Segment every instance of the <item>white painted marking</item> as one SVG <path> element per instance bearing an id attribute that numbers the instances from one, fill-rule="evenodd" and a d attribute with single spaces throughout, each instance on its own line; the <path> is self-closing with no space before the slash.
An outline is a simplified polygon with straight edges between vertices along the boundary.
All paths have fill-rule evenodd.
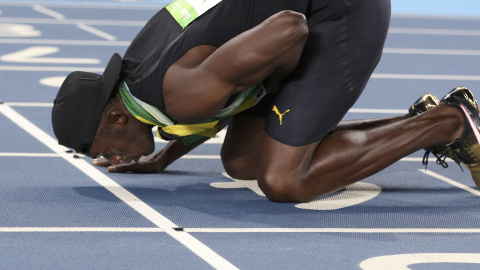
<path id="1" fill-rule="evenodd" d="M 336 210 L 353 206 L 375 198 L 381 192 L 381 188 L 374 184 L 358 182 L 349 186 L 343 191 L 336 195 L 324 198 L 320 198 L 311 202 L 298 204 L 294 206 L 300 209 L 324 211 Z M 234 181 L 232 182 L 218 182 L 209 184 L 213 187 L 224 189 L 233 189 L 246 188 L 251 190 L 260 196 L 265 197 L 265 196 L 261 189 L 259 188 L 257 180 L 244 180 L 234 179 L 224 172 L 222 175 Z"/>
<path id="2" fill-rule="evenodd" d="M 375 109 L 357 108 L 353 108 L 348 111 L 350 113 L 364 113 L 383 114 L 404 114 L 408 113 L 408 110 L 402 109 Z"/>
<path id="3" fill-rule="evenodd" d="M 43 131 L 14 110 L 4 104 L 0 106 L 0 112 L 13 122 L 37 139 L 74 166 L 84 173 L 93 180 L 105 188 L 140 214 L 162 229 L 168 234 L 189 249 L 198 256 L 215 268 L 222 269 L 237 269 L 236 267 L 202 243 L 187 233 L 183 232 L 179 232 L 174 230 L 178 226 L 156 211 L 110 178 L 82 159 L 76 159 L 63 151 L 63 147 L 59 146 L 56 140 Z"/>
<path id="4" fill-rule="evenodd" d="M 457 75 L 440 75 L 418 74 L 390 74 L 374 73 L 371 78 L 376 79 L 394 79 L 417 80 L 443 80 L 464 81 L 480 81 L 480 76 Z"/>
<path id="5" fill-rule="evenodd" d="M 42 32 L 35 29 L 34 26 L 30 25 L 20 24 L 9 24 L 1 23 L 0 26 L 0 37 L 37 37 L 42 35 Z"/>
<path id="6" fill-rule="evenodd" d="M 12 232 L 16 233 L 23 232 L 128 232 L 143 233 L 152 232 L 156 233 L 161 232 L 165 232 L 160 228 L 119 228 L 115 227 L 111 228 L 105 227 L 4 227 L 0 229 L 0 233 Z"/>
<path id="7" fill-rule="evenodd" d="M 15 156 L 19 157 L 23 156 L 32 157 L 61 157 L 57 154 L 41 153 L 23 153 L 5 152 L 1 153 L 0 151 L 0 156 L 10 156 L 14 157 Z M 218 160 L 221 158 L 220 155 L 184 155 L 179 159 L 207 159 Z M 404 158 L 399 161 L 408 162 L 422 162 L 423 158 Z M 218 184 L 220 185 L 216 188 L 227 188 L 222 186 L 227 186 L 232 184 L 229 182 L 222 183 L 224 182 Z M 22 104 L 14 105 L 17 103 L 5 103 L 9 106 L 13 106 L 26 107 Z M 49 104 L 45 106 L 42 107 L 53 107 Z M 244 181 L 253 182 L 248 180 L 236 180 L 239 181 Z M 83 155 L 76 153 L 78 155 L 83 156 Z M 66 151 L 68 148 L 63 149 Z M 226 174 L 224 176 L 228 177 Z M 451 159 L 447 159 L 447 161 Z M 233 188 L 235 187 L 230 187 Z"/>
<path id="8" fill-rule="evenodd" d="M 410 270 L 409 266 L 417 264 L 455 263 L 459 263 L 480 264 L 480 254 L 476 253 L 419 253 L 415 254 L 402 254 L 383 256 L 371 258 L 361 262 L 359 266 L 364 270 L 382 270 L 386 269 L 393 270 Z"/>
<path id="9" fill-rule="evenodd" d="M 405 54 L 415 54 L 436 55 L 450 55 L 471 56 L 480 56 L 480 50 L 449 50 L 427 49 L 415 49 L 395 48 L 383 48 L 383 53 Z"/>
<path id="10" fill-rule="evenodd" d="M 336 210 L 345 208 L 360 204 L 370 200 L 376 197 L 381 193 L 381 188 L 378 186 L 370 183 L 358 182 L 353 184 L 346 187 L 344 191 L 338 194 L 324 198 L 320 198 L 309 203 L 302 203 L 295 206 L 297 208 L 309 210 L 318 210 L 323 211 Z"/>
<path id="11" fill-rule="evenodd" d="M 392 79 L 415 80 L 441 80 L 464 81 L 480 81 L 480 76 L 449 75 L 440 75 L 418 74 L 394 74 L 374 73 L 371 78 L 374 79 Z M 105 68 L 96 68 L 74 67 L 46 67 L 12 66 L 0 66 L 0 71 L 4 70 L 5 71 L 51 71 L 55 72 L 60 71 L 70 71 L 79 70 L 91 72 L 103 72 Z M 78 59 L 84 59 L 83 57 Z"/>
<path id="12" fill-rule="evenodd" d="M 59 76 L 55 77 L 52 77 L 44 78 L 40 80 L 40 84 L 47 86 L 58 88 L 61 86 L 66 77 L 67 76 Z"/>
<path id="13" fill-rule="evenodd" d="M 150 10 L 155 12 L 159 10 L 159 5 L 142 5 L 136 6 L 128 5 L 124 6 L 118 5 L 111 5 L 107 4 L 101 5 L 100 3 L 88 4 L 74 4 L 66 3 L 68 4 L 63 4 L 59 2 L 54 4 L 53 1 L 49 1 L 48 6 L 51 7 L 63 7 L 79 9 L 99 9 L 122 10 Z M 31 4 L 25 3 L 14 3 L 2 2 L 1 6 L 31 6 Z"/>
<path id="14" fill-rule="evenodd" d="M 60 58 L 40 57 L 42 56 L 56 53 L 60 51 L 59 47 L 45 46 L 34 46 L 22 50 L 1 56 L 0 60 L 7 62 L 24 63 L 37 63 L 60 64 L 98 64 L 102 62 L 99 59 L 89 58 Z"/>
<path id="15" fill-rule="evenodd" d="M 480 36 L 480 31 L 476 30 L 470 30 L 448 29 L 435 29 L 415 28 L 389 28 L 388 34 L 404 34 L 427 35 L 437 35 L 458 36 Z"/>
<path id="16" fill-rule="evenodd" d="M 38 103 L 20 102 L 7 102 L 4 104 L 8 106 L 25 107 L 53 107 L 53 103 Z"/>
<path id="17" fill-rule="evenodd" d="M 49 45 L 62 45 L 85 46 L 112 46 L 127 47 L 132 43 L 129 41 L 114 41 L 92 40 L 71 40 L 49 39 L 22 39 L 4 38 L 0 38 L 0 43 L 7 44 L 26 44 Z"/>
<path id="18" fill-rule="evenodd" d="M 99 68 L 77 67 L 50 67 L 28 66 L 0 66 L 0 71 L 25 71 L 29 72 L 34 71 L 34 72 L 38 71 L 51 72 L 70 72 L 78 70 L 89 72 L 103 73 L 105 69 L 105 67 Z"/>
<path id="19" fill-rule="evenodd" d="M 400 109 L 374 109 L 356 108 L 352 108 L 348 113 L 362 113 L 385 114 L 404 114 L 408 112 L 408 110 Z M 39 103 L 19 102 L 8 102 L 7 105 L 11 106 L 34 107 L 49 107 L 53 106 L 53 103 Z M 212 143 L 219 142 L 223 142 L 224 138 L 226 134 L 226 130 L 225 129 L 217 133 L 217 138 L 213 138 L 209 140 Z M 166 141 L 156 138 L 155 141 L 165 143 Z M 61 76 L 58 80 L 65 77 Z M 154 127 L 153 131 L 156 132 L 156 130 Z M 57 82 L 57 86 L 59 86 L 58 81 Z M 97 71 L 103 71 L 102 69 Z M 56 77 L 51 77 L 54 78 Z"/>
<path id="20" fill-rule="evenodd" d="M 393 233 L 398 234 L 417 234 L 421 233 L 436 234 L 476 234 L 480 233 L 480 229 L 476 228 L 471 229 L 467 228 L 451 228 L 447 229 L 429 228 L 184 228 L 185 231 L 189 232 L 212 233 L 357 233 L 380 234 L 386 233 L 391 234 Z"/>
<path id="21" fill-rule="evenodd" d="M 61 20 L 45 18 L 10 18 L 0 17 L 0 22 L 14 23 L 35 24 L 44 24 L 67 25 L 75 25 L 79 23 L 82 23 L 90 25 L 107 25 L 112 26 L 139 27 L 143 27 L 148 21 L 139 21 L 117 20 L 95 20 L 73 19 L 69 19 Z"/>
<path id="22" fill-rule="evenodd" d="M 13 153 L 3 152 L 5 153 L 0 153 L 0 157 L 60 157 L 60 155 L 53 153 Z"/>
<path id="23" fill-rule="evenodd" d="M 480 56 L 480 50 L 454 50 L 432 49 L 418 49 L 398 48 L 384 48 L 383 53 L 395 54 L 399 54 L 432 55 L 444 55 L 465 56 Z"/>
<path id="24" fill-rule="evenodd" d="M 462 16 L 456 16 L 444 15 L 446 16 L 438 15 L 424 15 L 404 14 L 392 14 L 392 18 L 404 18 L 417 19 L 438 20 L 451 20 L 472 21 L 479 21 L 480 17 Z"/>
<path id="25" fill-rule="evenodd" d="M 475 195 L 480 196 L 480 191 L 469 187 L 458 182 L 441 175 L 428 170 L 424 171 L 426 170 L 419 169 L 419 171 L 426 174 L 436 178 L 447 183 L 457 187 L 471 193 Z"/>
<path id="26" fill-rule="evenodd" d="M 416 158 L 410 157 L 406 157 L 404 158 L 403 158 L 399 161 L 410 162 L 422 162 L 423 160 L 423 158 Z M 448 157 L 447 160 L 449 160 Z"/>
<path id="27" fill-rule="evenodd" d="M 265 197 L 264 193 L 260 189 L 256 180 L 243 180 L 235 179 L 231 177 L 226 173 L 222 173 L 222 175 L 234 181 L 232 182 L 220 182 L 212 183 L 209 185 L 216 188 L 225 189 L 232 189 L 247 188 L 251 190 L 257 194 L 257 195 Z"/>
<path id="28" fill-rule="evenodd" d="M 185 155 L 180 158 L 182 159 L 220 159 L 220 156 L 218 155 Z"/>
<path id="29" fill-rule="evenodd" d="M 77 26 L 78 28 L 95 35 L 105 39 L 109 41 L 115 41 L 116 39 L 116 37 L 105 32 L 88 25 L 82 23 L 78 23 Z"/>
<path id="30" fill-rule="evenodd" d="M 443 229 L 431 228 L 433 229 L 423 228 L 184 228 L 184 231 L 190 233 L 344 233 L 348 234 L 355 233 L 378 234 L 463 234 L 480 234 L 480 229 L 457 228 Z M 134 228 L 104 227 L 0 227 L 0 233 L 15 232 L 15 233 L 26 232 L 125 232 L 146 233 L 151 232 L 156 233 L 165 232 L 160 228 Z"/>
<path id="31" fill-rule="evenodd" d="M 33 6 L 33 9 L 36 11 L 44 14 L 58 20 L 64 20 L 65 18 L 65 16 L 64 15 L 47 8 L 43 6 L 37 4 Z"/>

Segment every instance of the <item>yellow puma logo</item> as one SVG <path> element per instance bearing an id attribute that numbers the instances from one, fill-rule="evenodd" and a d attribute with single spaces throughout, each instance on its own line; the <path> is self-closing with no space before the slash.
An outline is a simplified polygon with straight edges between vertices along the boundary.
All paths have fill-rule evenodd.
<path id="1" fill-rule="evenodd" d="M 290 111 L 289 109 L 284 112 L 285 113 L 280 113 L 277 107 L 274 105 L 272 110 L 279 116 L 280 124 L 281 125 L 282 125 L 282 121 L 283 115 Z"/>

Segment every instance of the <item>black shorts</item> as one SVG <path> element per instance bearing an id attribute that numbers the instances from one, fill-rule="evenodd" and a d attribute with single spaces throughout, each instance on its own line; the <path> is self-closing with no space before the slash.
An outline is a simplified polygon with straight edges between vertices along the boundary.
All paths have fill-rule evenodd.
<path id="1" fill-rule="evenodd" d="M 308 16 L 309 36 L 299 63 L 295 70 L 287 79 L 280 90 L 274 94 L 268 95 L 256 106 L 245 113 L 250 114 L 263 114 L 267 116 L 266 133 L 274 139 L 282 143 L 293 146 L 303 146 L 321 140 L 336 128 L 338 124 L 360 96 L 380 59 L 388 30 L 390 19 L 390 0 L 354 0 L 346 13 L 332 21 L 312 14 Z"/>

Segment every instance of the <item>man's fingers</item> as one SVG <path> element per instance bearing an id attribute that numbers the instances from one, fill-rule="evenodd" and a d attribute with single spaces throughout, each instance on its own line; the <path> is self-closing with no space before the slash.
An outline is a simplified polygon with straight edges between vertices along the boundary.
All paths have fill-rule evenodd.
<path id="1" fill-rule="evenodd" d="M 103 158 L 98 158 L 100 159 L 93 159 L 93 164 L 97 166 L 101 166 L 106 167 L 111 165 L 111 164 L 107 159 Z"/>
<path id="2" fill-rule="evenodd" d="M 113 173 L 122 173 L 130 171 L 137 171 L 139 166 L 138 167 L 138 163 L 127 163 L 129 164 L 124 164 L 114 165 L 110 166 L 107 168 L 108 172 Z"/>
<path id="3" fill-rule="evenodd" d="M 108 167 L 108 172 L 113 173 L 122 173 L 132 171 L 130 172 L 145 173 L 154 173 L 159 171 L 159 170 L 156 165 L 150 162 L 131 162 L 133 163 L 114 165 Z"/>

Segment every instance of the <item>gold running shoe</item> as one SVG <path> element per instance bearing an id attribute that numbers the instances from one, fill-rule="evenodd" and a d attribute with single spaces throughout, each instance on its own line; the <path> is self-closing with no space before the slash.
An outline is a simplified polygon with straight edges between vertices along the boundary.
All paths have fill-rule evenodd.
<path id="1" fill-rule="evenodd" d="M 419 115 L 437 106 L 440 102 L 436 96 L 427 92 L 426 94 L 422 95 L 419 99 L 412 104 L 409 109 L 409 115 L 414 116 Z M 425 153 L 422 162 L 423 165 L 428 166 L 428 158 L 431 152 L 437 159 L 435 163 L 447 169 L 448 165 L 445 160 L 447 157 L 452 158 L 451 150 L 448 146 L 442 145 L 435 145 L 430 147 L 425 148 Z"/>
<path id="2" fill-rule="evenodd" d="M 450 106 L 459 109 L 464 116 L 465 124 L 464 130 L 460 137 L 458 137 L 451 143 L 447 145 L 451 150 L 452 158 L 458 163 L 463 163 L 470 171 L 473 179 L 479 189 L 480 189 L 480 117 L 478 104 L 470 90 L 464 87 L 457 87 L 444 97 L 441 102 L 445 102 Z"/>
<path id="3" fill-rule="evenodd" d="M 439 100 L 436 96 L 429 93 L 427 93 L 423 95 L 416 101 L 415 101 L 409 109 L 409 113 L 412 117 L 413 116 L 419 115 L 430 109 L 435 107 L 439 104 Z"/>

